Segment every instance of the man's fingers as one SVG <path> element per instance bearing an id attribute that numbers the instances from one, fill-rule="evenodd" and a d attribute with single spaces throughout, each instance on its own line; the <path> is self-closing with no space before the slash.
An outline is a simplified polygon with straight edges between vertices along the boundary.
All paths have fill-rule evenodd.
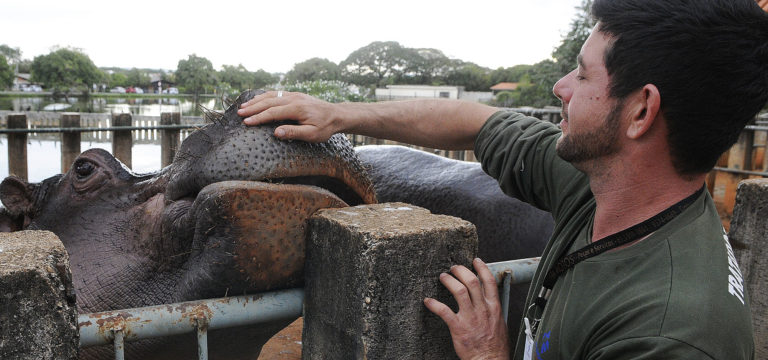
<path id="1" fill-rule="evenodd" d="M 453 295 L 456 300 L 460 310 L 463 309 L 472 309 L 472 301 L 469 293 L 467 287 L 452 276 L 445 273 L 440 274 L 440 281 L 449 291 Z"/>
<path id="2" fill-rule="evenodd" d="M 299 140 L 316 143 L 326 141 L 331 135 L 325 136 L 320 133 L 316 127 L 311 125 L 283 125 L 276 128 L 274 135 L 280 139 L 291 140 Z"/>
<path id="3" fill-rule="evenodd" d="M 424 301 L 425 306 L 433 313 L 442 319 L 448 326 L 450 328 L 456 324 L 458 320 L 456 314 L 446 305 L 434 299 L 430 298 L 425 298 Z"/>
<path id="4" fill-rule="evenodd" d="M 498 291 L 497 284 L 494 277 L 492 273 L 485 263 L 479 258 L 475 258 L 473 261 L 473 265 L 477 273 L 482 284 L 483 289 L 486 300 L 498 298 Z"/>
<path id="5" fill-rule="evenodd" d="M 460 265 L 455 265 L 451 267 L 451 273 L 465 286 L 468 291 L 471 298 L 471 302 L 476 305 L 483 300 L 483 292 L 482 287 L 480 281 L 477 276 L 464 266 Z"/>

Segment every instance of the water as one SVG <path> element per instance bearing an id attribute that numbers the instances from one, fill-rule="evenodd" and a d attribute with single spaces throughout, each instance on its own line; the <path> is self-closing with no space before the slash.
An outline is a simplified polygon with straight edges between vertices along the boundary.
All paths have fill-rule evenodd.
<path id="1" fill-rule="evenodd" d="M 57 174 L 61 173 L 61 152 L 60 141 L 30 139 L 27 146 L 28 160 L 28 174 L 29 182 L 37 182 Z M 152 172 L 161 169 L 161 149 L 159 144 L 134 144 L 132 148 L 132 154 L 133 172 L 142 173 Z M 7 135 L 0 135 L 0 179 L 6 178 L 9 174 L 7 140 Z M 111 153 L 111 142 L 82 141 L 81 146 L 81 152 L 93 148 L 101 148 Z"/>
<path id="2" fill-rule="evenodd" d="M 180 112 L 182 116 L 191 115 L 202 115 L 201 106 L 209 109 L 220 110 L 224 107 L 218 98 L 200 98 L 197 104 L 192 98 L 179 98 L 157 97 L 146 98 L 132 97 L 85 97 L 54 98 L 49 95 L 45 95 L 30 97 L 16 97 L 8 95 L 0 95 L 0 110 L 23 111 L 59 111 L 93 113 L 130 113 L 136 115 L 159 116 L 163 112 Z"/>

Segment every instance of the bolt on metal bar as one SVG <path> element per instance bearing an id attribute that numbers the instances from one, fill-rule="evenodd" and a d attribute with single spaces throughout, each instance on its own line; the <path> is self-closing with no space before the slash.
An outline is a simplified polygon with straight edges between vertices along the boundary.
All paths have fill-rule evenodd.
<path id="1" fill-rule="evenodd" d="M 124 360 L 124 332 L 120 329 L 113 331 L 114 341 L 113 345 L 115 353 L 115 360 Z"/>
<path id="2" fill-rule="evenodd" d="M 197 332 L 198 348 L 198 360 L 208 360 L 207 334 L 208 327 L 208 323 L 207 318 L 197 318 L 196 321 Z"/>
<path id="3" fill-rule="evenodd" d="M 261 294 L 169 304 L 133 309 L 118 310 L 89 314 L 81 314 L 78 318 L 80 337 L 80 348 L 111 343 L 114 339 L 110 331 L 116 326 L 121 326 L 126 341 L 134 341 L 140 339 L 174 335 L 197 331 L 197 323 L 194 318 L 206 318 L 208 323 L 207 330 L 267 322 L 284 319 L 292 319 L 301 315 L 304 293 L 303 289 L 290 289 Z"/>
<path id="4" fill-rule="evenodd" d="M 503 278 L 503 285 L 502 302 L 503 318 L 505 323 L 509 322 L 508 321 L 509 305 L 511 282 L 512 278 L 512 273 L 509 271 L 505 271 Z"/>

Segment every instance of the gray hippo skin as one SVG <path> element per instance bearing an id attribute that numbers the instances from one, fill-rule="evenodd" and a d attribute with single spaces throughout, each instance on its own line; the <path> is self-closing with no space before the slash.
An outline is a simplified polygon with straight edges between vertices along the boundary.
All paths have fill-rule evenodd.
<path id="1" fill-rule="evenodd" d="M 272 136 L 275 126 L 244 127 L 236 111 L 241 103 L 254 96 L 256 92 L 248 92 L 241 95 L 225 113 L 213 118 L 214 122 L 191 134 L 182 144 L 172 164 L 153 174 L 135 174 L 104 150 L 94 149 L 82 152 L 68 172 L 31 185 L 13 176 L 0 183 L 0 197 L 5 207 L 0 209 L 0 230 L 50 230 L 60 238 L 69 253 L 79 313 L 87 313 L 234 295 L 300 286 L 302 281 L 305 219 L 318 209 L 376 202 L 372 186 L 346 138 L 340 134 L 321 144 L 281 141 Z M 209 331 L 210 359 L 255 359 L 264 343 L 290 320 L 252 327 Z M 126 359 L 197 359 L 196 335 L 192 334 L 127 343 Z M 81 349 L 81 359 L 114 359 L 111 345 Z"/>
<path id="2" fill-rule="evenodd" d="M 460 217 L 476 225 L 479 239 L 478 256 L 487 263 L 540 256 L 553 230 L 554 223 L 550 214 L 504 194 L 496 181 L 482 170 L 479 163 L 454 160 L 411 148 L 393 145 L 372 145 L 355 147 L 360 159 L 365 163 L 379 202 L 404 202 L 426 208 L 435 213 Z"/>
<path id="3" fill-rule="evenodd" d="M 401 146 L 360 146 L 355 149 L 361 160 L 366 164 L 379 202 L 405 202 L 426 208 L 435 213 L 460 217 L 475 224 L 478 234 L 478 256 L 487 263 L 540 256 L 553 230 L 554 223 L 550 214 L 504 194 L 495 179 L 483 172 L 479 163 L 460 161 Z M 512 286 L 510 290 L 508 325 L 511 334 L 515 334 L 522 319 L 526 294 L 529 287 L 527 283 Z"/>

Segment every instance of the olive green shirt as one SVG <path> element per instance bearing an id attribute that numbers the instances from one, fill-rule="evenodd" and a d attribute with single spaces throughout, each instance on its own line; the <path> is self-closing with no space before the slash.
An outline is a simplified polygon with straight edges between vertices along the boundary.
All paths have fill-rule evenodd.
<path id="1" fill-rule="evenodd" d="M 671 221 L 641 241 L 623 249 L 609 251 L 583 261 L 559 277 L 544 311 L 535 338 L 532 359 L 753 359 L 754 346 L 749 305 L 741 274 L 711 198 L 705 191 L 696 201 Z M 555 220 L 555 227 L 527 296 L 527 308 L 538 293 L 546 273 L 564 252 L 571 252 L 590 243 L 595 210 L 595 202 L 586 176 L 556 155 L 555 145 L 562 131 L 556 125 L 511 112 L 497 112 L 485 123 L 475 143 L 475 152 L 485 171 L 497 179 L 504 192 L 552 213 Z M 521 324 L 514 359 L 523 359 L 525 337 Z M 572 249 L 566 249 L 568 241 L 575 237 Z"/>

